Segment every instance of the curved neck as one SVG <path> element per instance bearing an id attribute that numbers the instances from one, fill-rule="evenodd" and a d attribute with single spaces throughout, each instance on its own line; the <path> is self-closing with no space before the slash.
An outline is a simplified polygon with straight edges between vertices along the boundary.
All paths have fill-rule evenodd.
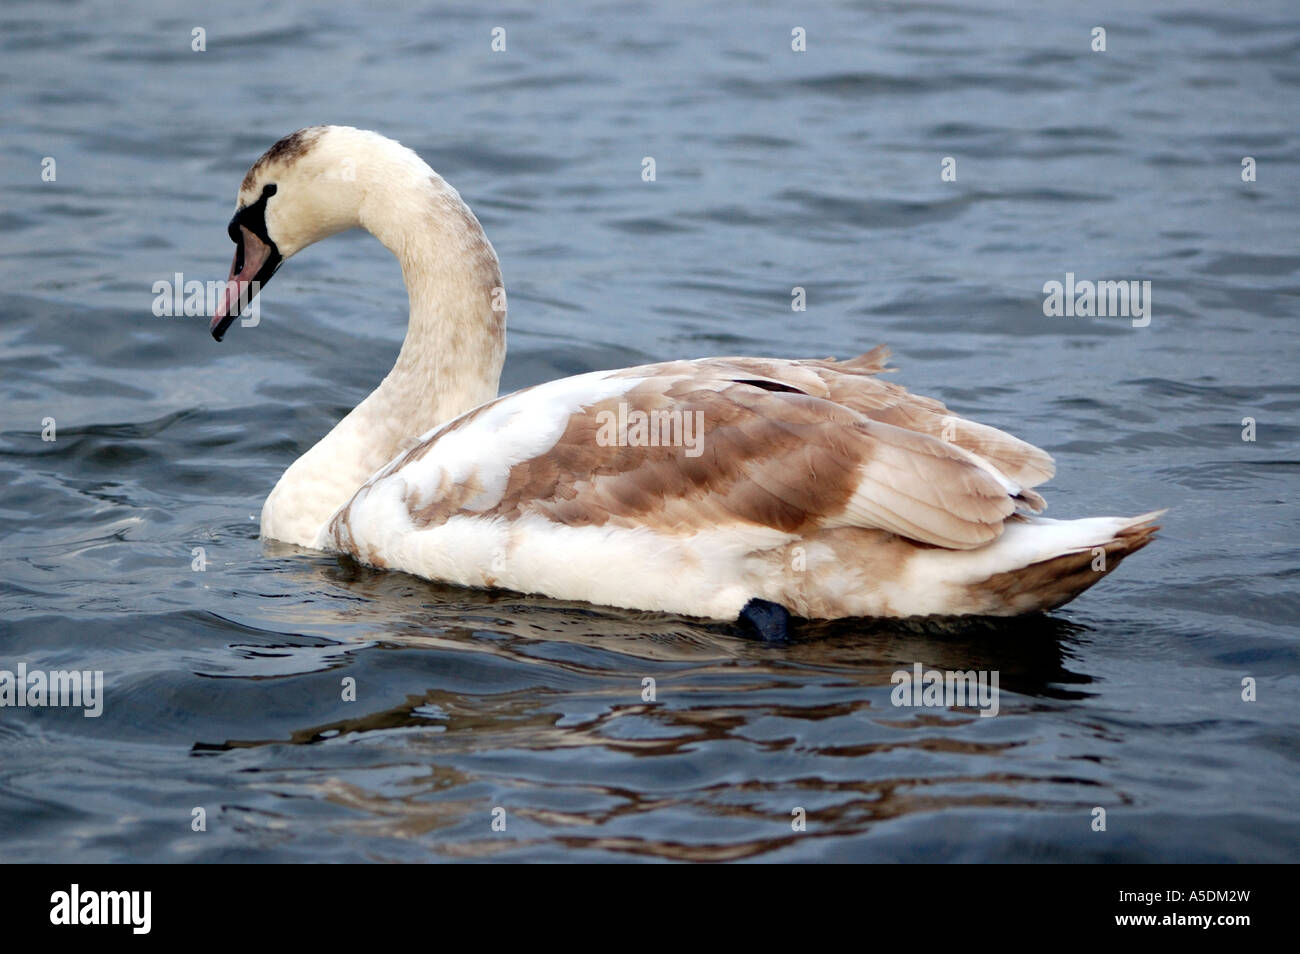
<path id="1" fill-rule="evenodd" d="M 264 505 L 261 528 L 263 536 L 312 548 L 323 525 L 369 477 L 431 429 L 496 396 L 505 352 L 505 304 L 499 262 L 479 223 L 457 192 L 421 161 L 416 171 L 404 160 L 400 178 L 373 163 L 367 170 L 379 181 L 367 187 L 357 220 L 398 257 L 408 293 L 410 310 L 408 330 L 396 363 L 378 387 L 284 473 Z"/>
<path id="2" fill-rule="evenodd" d="M 456 191 L 425 165 L 423 177 L 401 195 L 388 184 L 383 190 L 370 190 L 360 212 L 359 223 L 391 250 L 400 263 L 409 299 L 408 331 L 393 369 L 367 401 L 381 402 L 402 417 L 396 423 L 403 439 L 411 438 L 496 396 L 505 353 L 505 300 L 498 259 L 478 221 Z"/>

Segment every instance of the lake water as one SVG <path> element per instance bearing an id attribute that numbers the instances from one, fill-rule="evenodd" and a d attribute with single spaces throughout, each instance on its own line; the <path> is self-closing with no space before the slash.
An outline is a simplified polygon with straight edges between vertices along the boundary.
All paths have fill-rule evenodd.
<path id="1" fill-rule="evenodd" d="M 0 12 L 0 226 L 5 295 L 0 306 L 0 669 L 104 671 L 103 715 L 67 708 L 0 708 L 0 859 L 11 861 L 716 860 L 1300 861 L 1298 583 L 1300 9 L 1282 0 L 1240 6 L 1174 0 L 1157 4 L 864 3 L 820 6 L 577 3 L 391 12 L 380 5 L 7 3 Z M 232 248 L 224 230 L 245 168 L 280 135 L 320 121 L 370 127 L 411 145 L 464 194 L 499 252 L 511 300 L 507 390 L 570 373 L 709 353 L 847 357 L 888 342 L 904 385 L 1049 449 L 1058 463 L 1049 516 L 1128 514 L 1169 506 L 1161 537 L 1092 591 L 1047 618 L 947 626 L 860 621 L 802 628 L 791 645 L 766 646 L 696 621 L 442 586 L 260 543 L 256 515 L 281 471 L 381 380 L 403 336 L 407 303 L 396 262 L 366 234 L 343 235 L 295 258 L 261 298 L 261 324 L 212 342 L 204 319 L 152 315 L 155 281 L 225 279 Z M 891 705 L 891 674 L 915 666 L 1000 673 L 1000 713 Z M 1079 279 L 1151 281 L 1151 320 L 1044 316 L 1043 285 Z M 792 287 L 806 288 L 807 311 L 791 311 Z"/>

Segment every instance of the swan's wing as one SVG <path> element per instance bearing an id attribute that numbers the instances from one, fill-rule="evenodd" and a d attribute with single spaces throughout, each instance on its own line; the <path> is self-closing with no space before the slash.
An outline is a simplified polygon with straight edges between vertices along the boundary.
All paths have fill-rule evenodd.
<path id="1" fill-rule="evenodd" d="M 774 377 L 808 393 L 848 407 L 871 419 L 930 435 L 965 449 L 986 461 L 1022 488 L 1030 488 L 1050 479 L 1054 473 L 1054 461 L 1045 451 L 993 427 L 968 420 L 952 413 L 940 401 L 911 393 L 901 386 L 880 380 L 874 375 L 891 369 L 884 367 L 890 352 L 883 345 L 849 361 L 819 360 L 785 361 L 756 358 L 724 358 L 728 364 L 749 369 L 756 375 Z"/>
<path id="2" fill-rule="evenodd" d="M 1026 492 L 987 458 L 928 432 L 937 405 L 870 377 L 884 355 L 874 352 L 852 362 L 703 359 L 582 375 L 539 386 L 490 402 L 435 430 L 373 477 L 327 525 L 322 547 L 349 551 L 359 528 L 369 540 L 427 529 L 458 515 L 509 520 L 536 516 L 562 525 L 643 528 L 672 535 L 722 527 L 765 528 L 800 536 L 835 527 L 875 528 L 935 546 L 959 549 L 975 548 L 996 538 Z M 1019 442 L 997 431 L 990 455 L 1005 462 Z"/>

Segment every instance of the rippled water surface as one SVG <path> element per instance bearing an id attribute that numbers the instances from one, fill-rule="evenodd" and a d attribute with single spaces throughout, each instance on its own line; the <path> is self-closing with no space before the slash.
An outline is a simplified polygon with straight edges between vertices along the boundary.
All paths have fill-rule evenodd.
<path id="1" fill-rule="evenodd" d="M 1300 82 L 1300 10 L 1290 3 L 1173 2 L 1153 4 L 864 3 L 805 7 L 578 3 L 385 11 L 383 5 L 6 3 L 0 13 L 3 302 L 0 306 L 0 668 L 104 670 L 105 711 L 0 708 L 0 858 L 8 860 L 1207 860 L 1298 860 L 1297 490 Z M 372 127 L 417 148 L 472 204 L 501 256 L 512 303 L 505 389 L 593 369 L 705 354 L 852 355 L 883 341 L 894 347 L 901 383 L 1048 448 L 1059 464 L 1048 493 L 1053 517 L 1171 509 L 1160 539 L 1079 600 L 1049 617 L 948 627 L 857 622 L 802 627 L 791 645 L 769 647 L 697 621 L 446 587 L 259 542 L 255 515 L 281 471 L 384 376 L 404 332 L 406 301 L 396 263 L 364 233 L 336 238 L 295 258 L 263 296 L 261 325 L 213 343 L 202 320 L 152 316 L 154 281 L 225 278 L 231 247 L 224 230 L 242 172 L 279 135 L 318 121 Z M 1001 713 L 893 707 L 890 674 L 920 661 L 926 668 L 999 671 Z M 1152 281 L 1152 322 L 1043 316 L 1042 285 L 1065 277 Z M 1108 28 L 1106 52 L 1089 49 L 1095 25 Z M 791 312 L 794 285 L 807 288 L 807 312 Z M 791 51 L 792 27 L 806 28 L 808 52 Z M 957 159 L 957 181 L 940 181 L 942 157 Z M 207 832 L 190 831 L 193 808 L 206 808 Z M 495 26 L 506 27 L 507 51 L 490 50 Z"/>

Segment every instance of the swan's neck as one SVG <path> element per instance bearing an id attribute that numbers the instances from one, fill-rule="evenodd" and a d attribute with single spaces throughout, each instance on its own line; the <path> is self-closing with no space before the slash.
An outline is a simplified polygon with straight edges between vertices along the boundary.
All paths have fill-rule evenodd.
<path id="1" fill-rule="evenodd" d="M 368 188 L 358 220 L 399 258 L 409 297 L 410 315 L 406 338 L 393 368 L 378 387 L 323 438 L 286 471 L 263 506 L 262 536 L 312 548 L 323 525 L 372 475 L 429 430 L 496 396 L 505 350 L 504 292 L 497 257 L 473 214 L 452 188 L 420 161 L 420 170 L 401 169 L 408 179 L 406 190 L 393 187 L 391 170 L 380 179 L 383 188 Z"/>

